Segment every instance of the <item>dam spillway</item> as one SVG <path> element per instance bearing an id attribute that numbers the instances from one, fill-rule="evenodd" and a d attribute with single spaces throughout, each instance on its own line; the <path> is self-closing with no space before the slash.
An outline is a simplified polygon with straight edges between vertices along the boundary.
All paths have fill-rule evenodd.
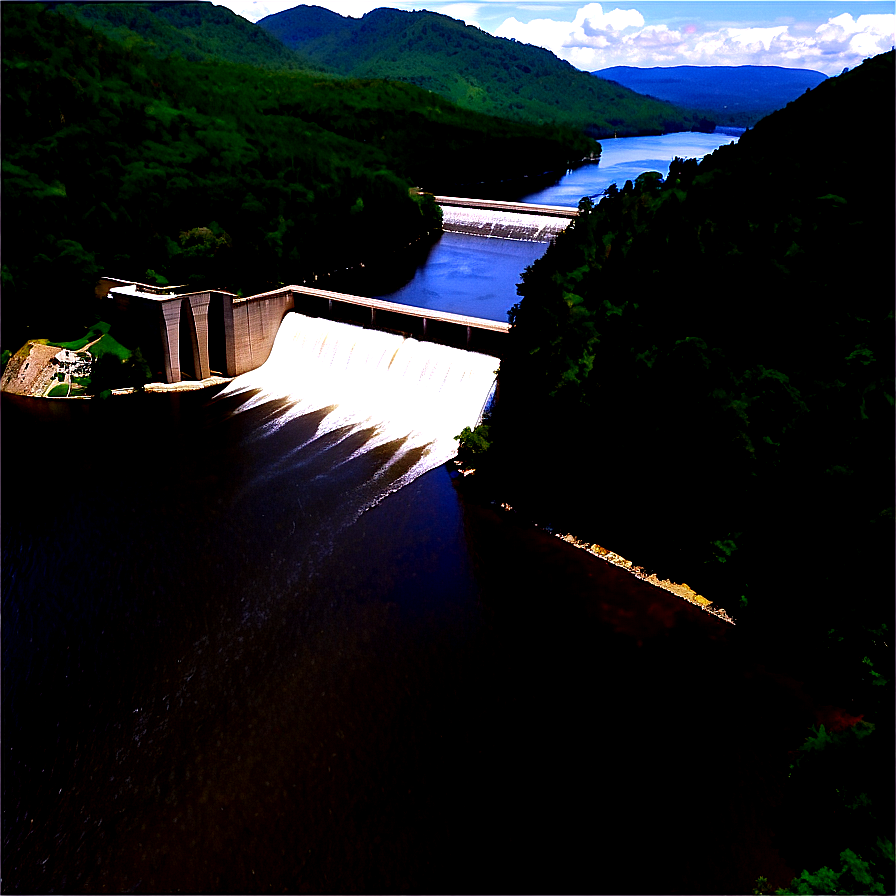
<path id="1" fill-rule="evenodd" d="M 489 200 L 465 199 L 454 197 L 435 196 L 442 211 L 442 226 L 444 231 L 448 232 L 504 239 L 548 243 L 568 226 L 570 222 L 578 213 L 577 209 L 555 206 L 544 206 Z"/>
<path id="2" fill-rule="evenodd" d="M 502 355 L 508 326 L 500 322 L 377 299 L 331 292 L 306 285 L 286 285 L 271 291 L 245 297 L 217 289 L 187 292 L 179 288 L 164 288 L 106 276 L 97 285 L 97 296 L 108 300 L 109 312 L 130 332 L 132 340 L 144 346 L 148 358 L 165 383 L 176 383 L 186 379 L 204 380 L 214 373 L 234 377 L 261 366 L 268 357 L 284 314 L 291 310 L 398 333 L 402 335 L 497 356 Z M 443 229 L 447 232 L 547 244 L 579 214 L 574 208 L 454 197 L 435 196 L 443 214 Z"/>
<path id="3" fill-rule="evenodd" d="M 364 454 L 379 453 L 380 459 L 375 478 L 380 486 L 357 506 L 359 512 L 431 469 L 454 457 L 458 448 L 455 437 L 467 426 L 476 426 L 495 385 L 499 361 L 496 357 L 359 326 L 291 312 L 284 317 L 268 360 L 260 367 L 235 378 L 217 397 L 242 399 L 235 413 L 268 407 L 262 429 L 277 429 L 299 418 L 319 419 L 311 437 L 295 448 L 296 453 L 310 454 L 343 443 L 352 446 L 342 463 Z"/>

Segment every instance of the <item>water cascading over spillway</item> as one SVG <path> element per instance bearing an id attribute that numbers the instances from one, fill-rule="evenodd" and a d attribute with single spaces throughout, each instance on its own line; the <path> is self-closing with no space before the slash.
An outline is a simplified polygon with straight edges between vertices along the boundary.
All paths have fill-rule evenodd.
<path id="1" fill-rule="evenodd" d="M 494 387 L 499 360 L 494 357 L 390 333 L 290 312 L 281 323 L 270 357 L 264 366 L 235 378 L 218 397 L 246 395 L 246 400 L 235 409 L 236 413 L 268 405 L 275 409 L 262 425 L 265 430 L 278 429 L 298 417 L 323 416 L 312 435 L 293 451 L 313 451 L 316 444 L 344 443 L 352 448 L 333 459 L 339 466 L 361 456 L 379 451 L 383 458 L 375 465 L 377 486 L 364 500 L 359 512 L 424 473 L 446 462 L 457 453 L 457 436 L 465 426 L 475 426 Z"/>
<path id="2" fill-rule="evenodd" d="M 448 232 L 523 241 L 542 242 L 549 242 L 569 225 L 570 218 L 508 211 L 442 205 L 443 229 Z"/>

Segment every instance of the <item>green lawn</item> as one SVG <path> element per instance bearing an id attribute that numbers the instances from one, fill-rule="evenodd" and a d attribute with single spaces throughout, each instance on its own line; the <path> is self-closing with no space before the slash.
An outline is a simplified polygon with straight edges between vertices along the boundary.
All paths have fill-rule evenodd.
<path id="1" fill-rule="evenodd" d="M 125 361 L 130 357 L 131 351 L 122 345 L 106 332 L 90 349 L 90 353 L 96 358 L 109 353 L 113 354 L 118 357 L 121 361 Z"/>
<path id="2" fill-rule="evenodd" d="M 110 328 L 110 324 L 103 322 L 98 322 L 82 337 L 76 340 L 69 342 L 51 342 L 49 344 L 73 351 L 79 351 L 87 346 L 87 344 L 95 340 L 102 335 L 108 334 Z"/>
<path id="3" fill-rule="evenodd" d="M 66 384 L 58 384 L 52 388 L 48 394 L 48 397 L 66 397 L 69 393 L 69 386 Z"/>

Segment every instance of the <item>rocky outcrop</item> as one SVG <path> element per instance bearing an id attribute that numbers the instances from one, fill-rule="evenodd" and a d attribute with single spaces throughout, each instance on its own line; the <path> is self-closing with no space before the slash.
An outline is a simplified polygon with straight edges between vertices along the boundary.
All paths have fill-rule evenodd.
<path id="1" fill-rule="evenodd" d="M 0 391 L 27 396 L 43 396 L 56 379 L 56 374 L 60 369 L 55 357 L 60 351 L 59 347 L 30 341 L 9 360 L 0 380 Z"/>

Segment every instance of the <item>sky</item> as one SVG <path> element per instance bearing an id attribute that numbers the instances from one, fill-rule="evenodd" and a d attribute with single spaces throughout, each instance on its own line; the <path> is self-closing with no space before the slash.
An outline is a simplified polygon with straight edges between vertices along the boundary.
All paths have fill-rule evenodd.
<path id="1" fill-rule="evenodd" d="M 582 2 L 578 0 L 544 0 L 529 3 L 506 0 L 320 0 L 315 4 L 355 18 L 379 6 L 409 10 L 424 9 L 446 14 L 495 35 L 545 47 L 581 70 L 591 71 L 616 65 L 644 67 L 682 65 L 775 65 L 816 70 L 832 76 L 890 48 L 896 43 L 896 3 L 877 0 L 656 0 L 634 0 L 630 2 Z M 251 21 L 299 5 L 293 0 L 215 0 Z"/>

